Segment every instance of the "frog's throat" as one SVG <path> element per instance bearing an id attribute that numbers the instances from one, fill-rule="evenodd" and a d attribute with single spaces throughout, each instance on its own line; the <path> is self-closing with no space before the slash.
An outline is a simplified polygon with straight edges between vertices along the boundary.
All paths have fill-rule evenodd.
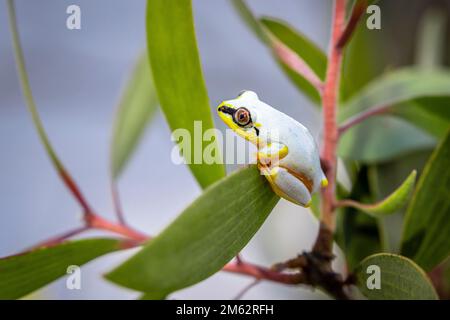
<path id="1" fill-rule="evenodd" d="M 240 136 L 243 138 L 256 145 L 258 144 L 258 137 L 255 130 L 245 130 L 245 129 L 238 126 L 233 120 L 231 116 L 222 112 L 218 112 L 219 116 L 226 125 Z"/>

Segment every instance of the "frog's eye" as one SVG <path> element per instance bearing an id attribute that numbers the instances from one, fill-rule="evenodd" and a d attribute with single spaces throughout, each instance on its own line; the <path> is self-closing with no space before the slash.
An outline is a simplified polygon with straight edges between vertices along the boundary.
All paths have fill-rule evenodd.
<path id="1" fill-rule="evenodd" d="M 233 116 L 233 119 L 235 123 L 242 127 L 246 127 L 247 126 L 252 122 L 251 116 L 249 110 L 243 107 L 237 109 Z"/>

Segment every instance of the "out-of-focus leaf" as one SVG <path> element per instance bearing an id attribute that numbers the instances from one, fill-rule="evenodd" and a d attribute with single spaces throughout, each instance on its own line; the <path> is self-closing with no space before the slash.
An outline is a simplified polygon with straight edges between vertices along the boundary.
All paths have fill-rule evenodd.
<path id="1" fill-rule="evenodd" d="M 313 215 L 318 219 L 320 219 L 321 215 L 320 208 L 321 210 L 320 201 L 320 197 L 318 193 L 316 193 L 312 195 L 312 199 L 310 209 Z"/>
<path id="2" fill-rule="evenodd" d="M 192 285 L 210 276 L 218 271 L 244 247 L 260 227 L 279 199 L 272 191 L 266 180 L 254 165 L 230 175 L 208 188 L 159 235 L 144 246 L 142 250 L 119 267 L 108 273 L 106 277 L 116 283 L 143 292 L 163 295 Z"/>
<path id="3" fill-rule="evenodd" d="M 302 58 L 319 77 L 322 80 L 324 80 L 326 71 L 327 62 L 327 58 L 323 51 L 304 35 L 290 26 L 280 20 L 267 17 L 265 17 L 260 20 L 264 27 L 266 27 L 269 32 L 285 45 Z M 305 94 L 320 107 L 320 96 L 315 88 L 307 81 L 297 73 L 293 71 L 284 63 L 277 58 L 277 60 L 281 65 L 285 73 L 301 92 L 305 93 Z"/>
<path id="4" fill-rule="evenodd" d="M 172 130 L 181 128 L 189 130 L 191 137 L 191 147 L 202 142 L 201 136 L 194 140 L 194 136 L 214 127 L 206 88 L 202 73 L 195 34 L 191 3 L 190 0 L 169 1 L 163 0 L 148 0 L 146 24 L 147 28 L 147 42 L 151 68 L 161 107 Z M 202 160 L 200 164 L 194 164 L 195 152 L 203 158 L 203 152 L 206 147 L 217 146 L 216 138 L 206 144 L 204 142 L 201 149 L 193 148 L 190 159 L 186 159 L 193 174 L 201 186 L 205 187 L 225 176 L 225 167 L 219 163 L 209 164 Z M 195 124 L 201 124 L 200 132 L 194 133 Z M 218 148 L 214 149 L 219 152 Z M 183 155 L 187 158 L 187 154 Z"/>
<path id="5" fill-rule="evenodd" d="M 406 120 L 425 131 L 436 138 L 442 138 L 446 133 L 450 125 L 450 116 L 446 117 L 445 115 L 441 114 L 437 107 L 438 105 L 432 103 L 438 103 L 438 99 L 433 99 L 434 101 L 425 102 L 421 99 L 411 101 L 398 105 L 391 109 L 391 114 L 397 116 Z M 450 99 L 447 98 L 448 103 L 445 109 L 450 110 Z"/>
<path id="6" fill-rule="evenodd" d="M 406 68 L 404 69 L 388 73 L 374 80 L 358 93 L 357 95 L 347 102 L 345 107 L 339 112 L 339 118 L 341 121 L 349 118 L 361 112 L 374 108 L 385 106 L 393 106 L 399 103 L 423 97 L 431 97 L 450 96 L 450 72 L 439 70 L 423 70 L 412 68 Z M 426 108 L 432 109 L 434 105 L 430 105 Z"/>
<path id="7" fill-rule="evenodd" d="M 370 30 L 365 27 L 364 15 L 361 20 L 345 50 L 342 69 L 340 94 L 339 96 L 341 101 L 346 101 L 349 99 L 371 81 L 382 73 L 385 68 L 388 56 L 384 54 L 386 43 L 386 37 L 382 34 L 385 30 Z M 346 104 L 339 106 L 344 109 Z"/>
<path id="8" fill-rule="evenodd" d="M 266 32 L 262 27 L 259 20 L 255 17 L 247 5 L 244 0 L 231 0 L 232 3 L 240 17 L 247 25 L 254 34 L 262 41 L 267 44 L 270 44 L 270 40 Z"/>
<path id="9" fill-rule="evenodd" d="M 335 238 L 340 248 L 344 251 L 347 263 L 351 270 L 365 257 L 380 251 L 380 242 L 381 238 L 377 224 L 377 219 L 362 213 L 357 209 L 349 207 L 338 208 L 337 219 L 337 228 Z M 373 199 L 369 187 L 367 167 L 363 165 L 358 172 L 351 193 L 347 197 L 360 201 L 372 201 Z"/>
<path id="10" fill-rule="evenodd" d="M 363 260 L 358 266 L 355 271 L 357 281 L 357 285 L 361 292 L 368 298 L 372 300 L 437 300 L 437 295 L 430 281 L 423 270 L 411 260 L 403 256 L 392 254 L 381 253 L 370 256 Z M 376 278 L 379 274 L 379 288 L 374 288 L 370 289 L 372 285 L 376 284 Z"/>
<path id="11" fill-rule="evenodd" d="M 450 112 L 448 106 L 441 102 L 450 101 L 450 72 L 438 70 L 424 70 L 409 68 L 389 73 L 374 80 L 349 101 L 345 105 L 340 112 L 339 119 L 342 121 L 365 111 L 387 106 L 387 113 L 400 117 L 427 130 L 437 136 L 443 133 L 447 121 L 450 125 Z M 370 162 L 385 161 L 405 153 L 426 148 L 434 145 L 435 141 L 432 137 L 399 119 L 393 119 L 381 116 L 366 120 L 361 124 L 356 126 L 343 135 L 339 148 L 339 154 L 348 159 Z M 412 100 L 416 100 L 418 104 L 408 109 L 403 103 Z M 424 114 L 428 120 L 433 119 L 432 123 L 425 121 Z M 419 110 L 416 115 L 413 110 Z M 445 117 L 438 118 L 438 114 Z"/>
<path id="12" fill-rule="evenodd" d="M 424 14 L 422 19 L 419 24 L 416 54 L 416 63 L 422 68 L 433 68 L 438 67 L 443 63 L 444 44 L 446 43 L 445 39 L 446 31 L 445 33 L 446 23 L 446 13 L 443 11 L 435 8 L 431 8 Z"/>
<path id="13" fill-rule="evenodd" d="M 121 99 L 115 120 L 111 150 L 111 169 L 113 178 L 117 178 L 120 174 L 137 146 L 144 130 L 155 113 L 158 103 L 157 95 L 154 87 L 147 54 L 145 53 L 140 56 L 134 68 Z"/>
<path id="14" fill-rule="evenodd" d="M 449 168 L 450 150 L 450 129 L 446 136 L 432 155 L 429 160 L 420 179 L 405 218 L 403 231 L 401 252 L 415 261 L 427 271 L 428 271 L 449 256 L 450 252 L 450 242 L 448 238 L 450 231 L 450 172 Z"/>
<path id="15" fill-rule="evenodd" d="M 319 78 L 323 80 L 325 76 L 327 60 L 326 56 L 323 51 L 304 35 L 287 24 L 281 20 L 268 17 L 257 19 L 250 10 L 243 0 L 233 0 L 234 6 L 241 17 L 260 40 L 269 47 L 272 51 L 274 59 L 278 62 L 282 69 L 297 88 L 307 96 L 319 106 L 320 104 L 320 97 L 316 89 L 305 79 L 278 58 L 273 51 L 273 40 L 270 38 L 273 37 L 295 53 L 316 73 Z"/>
<path id="16" fill-rule="evenodd" d="M 339 155 L 345 159 L 361 161 L 367 163 L 374 163 L 387 161 L 420 150 L 432 148 L 436 142 L 433 138 L 411 124 L 401 119 L 388 116 L 377 116 L 366 120 L 360 125 L 353 127 L 343 134 L 339 142 L 338 151 Z"/>
<path id="17" fill-rule="evenodd" d="M 432 152 L 432 149 L 411 153 L 406 157 L 400 157 L 384 163 L 380 163 L 370 166 L 369 171 L 370 190 L 375 199 L 380 199 L 389 196 L 389 192 L 394 189 L 403 182 L 405 176 L 409 174 L 413 170 L 417 170 L 417 177 L 420 177 L 424 166 Z M 404 212 L 406 212 L 407 207 L 403 207 L 394 214 L 379 218 L 379 227 L 382 240 L 382 245 L 383 251 L 393 253 L 398 253 L 400 249 L 401 232 L 398 231 L 402 229 Z"/>
<path id="18" fill-rule="evenodd" d="M 17 299 L 38 289 L 65 275 L 69 266 L 73 265 L 80 266 L 98 257 L 111 252 L 122 249 L 121 241 L 113 239 L 88 239 L 66 242 L 56 246 L 41 248 L 25 253 L 0 259 L 0 299 Z"/>
<path id="19" fill-rule="evenodd" d="M 165 300 L 167 296 L 165 294 L 151 293 L 144 293 L 137 298 L 140 300 Z"/>
<path id="20" fill-rule="evenodd" d="M 404 182 L 393 192 L 387 197 L 381 201 L 373 204 L 368 204 L 362 203 L 355 201 L 349 201 L 348 206 L 356 208 L 373 216 L 378 217 L 384 215 L 388 215 L 394 213 L 400 209 L 404 207 L 409 200 L 412 192 L 413 192 L 416 175 L 416 171 L 414 169 L 410 174 Z"/>

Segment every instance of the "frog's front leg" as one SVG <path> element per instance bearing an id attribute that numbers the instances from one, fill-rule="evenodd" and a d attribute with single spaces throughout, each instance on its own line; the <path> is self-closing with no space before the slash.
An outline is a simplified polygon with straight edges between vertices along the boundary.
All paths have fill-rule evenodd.
<path id="1" fill-rule="evenodd" d="M 281 197 L 287 200 L 302 206 L 305 207 L 309 207 L 311 203 L 311 195 L 308 189 L 302 181 L 292 174 L 286 169 L 278 166 L 275 166 L 271 168 L 260 166 L 260 170 L 266 177 L 271 185 L 274 192 Z"/>
<path id="2" fill-rule="evenodd" d="M 287 156 L 289 151 L 287 146 L 281 143 L 277 142 L 273 142 L 263 147 L 258 149 L 257 156 L 258 164 L 262 166 L 271 167 L 275 167 L 280 160 Z"/>

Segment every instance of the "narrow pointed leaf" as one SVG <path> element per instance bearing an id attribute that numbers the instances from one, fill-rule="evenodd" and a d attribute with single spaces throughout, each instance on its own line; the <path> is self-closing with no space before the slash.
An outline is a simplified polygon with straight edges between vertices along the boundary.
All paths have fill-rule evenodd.
<path id="1" fill-rule="evenodd" d="M 450 172 L 449 168 L 450 150 L 450 130 L 427 162 L 405 217 L 402 241 L 401 252 L 415 261 L 427 271 L 429 271 L 435 266 L 447 258 L 450 254 L 450 243 L 449 239 L 450 229 Z"/>
<path id="2" fill-rule="evenodd" d="M 260 174 L 254 165 L 230 175 L 210 187 L 186 209 L 159 235 L 144 246 L 142 250 L 123 264 L 106 275 L 108 279 L 123 286 L 151 294 L 151 296 L 161 296 L 189 286 L 201 281 L 218 271 L 240 251 L 249 241 L 265 220 L 279 199 L 272 191 L 265 178 Z"/>
<path id="3" fill-rule="evenodd" d="M 98 257 L 111 252 L 122 249 L 121 241 L 113 239 L 88 239 L 66 242 L 56 246 L 41 248 L 25 253 L 0 259 L 0 299 L 17 299 L 34 291 L 67 274 L 67 268 L 72 265 L 80 266 Z"/>
<path id="4" fill-rule="evenodd" d="M 363 260 L 358 266 L 355 271 L 358 287 L 365 297 L 372 300 L 434 300 L 439 299 L 432 284 L 423 270 L 411 260 L 403 256 L 392 254 L 381 253 L 370 256 Z M 371 286 L 377 284 L 377 278 L 379 274 L 379 288 Z"/>
<path id="5" fill-rule="evenodd" d="M 304 35 L 287 24 L 281 20 L 268 17 L 260 19 L 256 18 L 243 0 L 233 0 L 234 6 L 241 17 L 260 40 L 269 47 L 272 52 L 274 58 L 279 64 L 282 69 L 296 87 L 320 107 L 320 96 L 315 87 L 311 85 L 308 81 L 280 59 L 274 52 L 274 41 L 280 41 L 286 48 L 294 53 L 303 60 L 322 81 L 325 75 L 327 61 L 326 54 Z"/>
<path id="6" fill-rule="evenodd" d="M 152 72 L 161 107 L 172 131 L 181 128 L 189 130 L 193 142 L 195 121 L 201 124 L 203 131 L 214 128 L 207 92 L 202 73 L 195 34 L 191 3 L 190 0 L 169 1 L 163 0 L 148 0 L 146 24 L 147 28 L 147 44 Z M 191 159 L 186 159 L 193 174 L 201 186 L 205 187 L 225 176 L 225 167 L 221 164 L 208 164 L 203 161 L 199 164 L 194 164 L 193 153 Z M 202 158 L 204 147 L 217 144 L 216 140 L 202 144 L 202 136 L 196 138 L 195 143 L 201 146 L 200 150 L 194 149 Z"/>
<path id="7" fill-rule="evenodd" d="M 406 68 L 401 70 L 388 73 L 374 80 L 370 83 L 340 109 L 339 119 L 342 121 L 363 111 L 373 108 L 385 106 L 394 106 L 400 103 L 418 98 L 450 96 L 450 72 L 439 70 L 424 70 L 412 68 Z M 440 109 L 448 109 L 444 106 L 436 105 L 436 111 L 431 103 L 427 108 L 431 112 L 440 112 Z"/>
<path id="8" fill-rule="evenodd" d="M 343 159 L 360 161 L 369 164 L 389 161 L 393 159 L 402 157 L 421 150 L 433 148 L 437 142 L 434 138 L 405 120 L 395 117 L 383 115 L 373 117 L 365 120 L 362 124 L 351 128 L 341 136 L 338 148 L 338 153 Z"/>
<path id="9" fill-rule="evenodd" d="M 416 171 L 414 170 L 400 186 L 391 194 L 383 200 L 374 204 L 368 204 L 362 203 L 355 201 L 348 201 L 348 206 L 353 207 L 369 214 L 375 217 L 385 215 L 391 214 L 396 212 L 405 206 L 409 200 L 414 188 L 415 181 L 416 177 Z"/>
<path id="10" fill-rule="evenodd" d="M 135 150 L 146 128 L 156 111 L 158 103 L 157 95 L 154 87 L 147 54 L 146 52 L 139 57 L 127 84 L 119 105 L 116 116 L 111 147 L 111 168 L 113 178 L 117 178 L 122 171 Z"/>
<path id="11" fill-rule="evenodd" d="M 280 20 L 268 17 L 265 17 L 260 20 L 263 26 L 278 40 L 304 60 L 306 64 L 310 67 L 321 80 L 324 81 L 327 63 L 327 58 L 323 51 L 304 35 L 298 31 L 295 30 L 284 22 Z M 320 96 L 316 89 L 305 79 L 292 69 L 285 63 L 275 56 L 283 70 L 292 82 L 299 90 L 305 94 L 320 107 Z"/>
<path id="12" fill-rule="evenodd" d="M 424 70 L 412 68 L 408 68 L 389 73 L 374 80 L 365 87 L 340 109 L 339 120 L 343 121 L 363 112 L 387 107 L 386 116 L 378 116 L 367 120 L 347 131 L 342 137 L 339 147 L 339 153 L 343 158 L 370 162 L 386 161 L 409 152 L 434 146 L 436 142 L 434 138 L 417 127 L 421 128 L 435 136 L 442 136 L 445 126 L 450 124 L 450 114 L 448 106 L 450 102 L 450 72 L 439 70 Z M 431 121 L 424 121 L 425 118 Z"/>

